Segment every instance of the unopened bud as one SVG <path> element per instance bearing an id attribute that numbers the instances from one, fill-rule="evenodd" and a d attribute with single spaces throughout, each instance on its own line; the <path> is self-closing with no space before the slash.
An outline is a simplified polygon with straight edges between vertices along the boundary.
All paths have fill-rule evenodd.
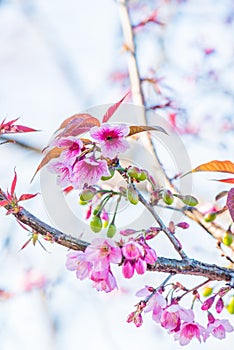
<path id="1" fill-rule="evenodd" d="M 174 199 L 172 192 L 169 190 L 164 190 L 163 195 L 162 197 L 164 202 L 168 205 L 171 205 L 173 203 Z"/>
<path id="2" fill-rule="evenodd" d="M 230 314 L 234 314 L 234 296 L 232 296 L 229 302 L 226 307 L 227 310 Z"/>
<path id="3" fill-rule="evenodd" d="M 187 223 L 185 222 L 181 222 L 176 225 L 176 226 L 181 228 L 184 229 L 188 229 L 190 225 Z"/>
<path id="4" fill-rule="evenodd" d="M 189 206 L 196 206 L 198 204 L 198 200 L 194 197 L 190 195 L 184 195 L 186 196 L 181 196 L 180 198 L 184 204 L 188 205 Z"/>
<path id="5" fill-rule="evenodd" d="M 206 297 L 210 296 L 213 292 L 213 288 L 207 286 L 206 288 L 205 286 L 202 292 L 202 294 L 205 298 Z"/>
<path id="6" fill-rule="evenodd" d="M 116 231 L 116 227 L 113 223 L 109 225 L 107 232 L 107 237 L 109 238 L 113 238 L 114 234 L 115 236 Z"/>
<path id="7" fill-rule="evenodd" d="M 215 212 L 210 212 L 204 215 L 204 220 L 207 222 L 211 222 L 215 220 L 217 216 L 217 213 Z"/>
<path id="8" fill-rule="evenodd" d="M 129 185 L 129 186 L 127 190 L 127 197 L 130 203 L 135 205 L 138 204 L 139 200 L 138 194 L 136 190 L 134 189 L 132 185 Z"/>
<path id="9" fill-rule="evenodd" d="M 90 227 L 93 232 L 97 233 L 101 231 L 102 229 L 102 221 L 99 216 L 93 216 L 90 222 Z"/>
<path id="10" fill-rule="evenodd" d="M 87 189 L 89 188 L 85 189 L 81 192 L 80 196 L 80 200 L 84 202 L 86 202 L 90 200 L 94 197 L 95 194 L 95 190 L 93 189 Z"/>
<path id="11" fill-rule="evenodd" d="M 141 175 L 141 170 L 139 168 L 135 167 L 129 167 L 129 169 L 127 171 L 128 176 L 130 177 L 138 180 Z"/>
<path id="12" fill-rule="evenodd" d="M 227 246 L 230 246 L 233 242 L 233 235 L 232 233 L 227 231 L 227 233 L 226 231 L 222 239 L 223 243 Z"/>

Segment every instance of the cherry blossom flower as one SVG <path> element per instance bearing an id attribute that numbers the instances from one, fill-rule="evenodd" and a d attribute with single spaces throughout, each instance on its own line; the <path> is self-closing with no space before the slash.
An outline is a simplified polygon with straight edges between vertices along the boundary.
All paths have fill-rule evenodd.
<path id="1" fill-rule="evenodd" d="M 95 238 L 90 245 L 86 248 L 85 253 L 87 260 L 91 262 L 93 265 L 93 270 L 96 271 L 101 271 L 105 270 L 109 268 L 110 263 L 114 263 L 117 264 L 121 262 L 122 258 L 121 249 L 117 246 L 115 242 L 110 239 L 100 238 Z"/>
<path id="2" fill-rule="evenodd" d="M 202 326 L 199 324 L 195 322 L 185 322 L 181 324 L 180 329 L 179 331 L 175 333 L 174 338 L 175 340 L 179 340 L 180 345 L 185 345 L 189 344 L 192 339 L 196 337 L 199 341 L 200 343 L 201 341 L 201 336 L 204 343 L 209 336 L 209 335 L 208 331 Z"/>
<path id="3" fill-rule="evenodd" d="M 87 261 L 85 253 L 80 251 L 72 251 L 67 254 L 67 258 L 66 265 L 67 269 L 71 271 L 76 271 L 76 275 L 78 279 L 82 280 L 89 276 L 90 270 L 91 272 L 92 264 L 88 261 Z"/>
<path id="4" fill-rule="evenodd" d="M 125 278 L 130 278 L 134 275 L 134 271 L 135 271 L 139 274 L 143 274 L 146 270 L 147 266 L 147 264 L 154 264 L 157 258 L 157 256 L 154 250 L 147 245 L 143 240 L 138 241 L 138 242 L 131 240 L 130 241 L 124 244 L 122 248 L 122 253 L 125 259 L 122 268 L 122 272 Z"/>
<path id="5" fill-rule="evenodd" d="M 99 141 L 100 144 L 103 157 L 106 157 L 111 159 L 116 158 L 119 153 L 124 152 L 129 148 L 129 144 L 128 143 L 124 138 L 128 135 L 130 130 L 128 126 L 123 124 L 116 125 L 104 124 L 100 127 L 94 127 L 90 130 L 90 134 L 93 139 Z"/>
<path id="6" fill-rule="evenodd" d="M 91 276 L 91 280 L 95 283 L 93 285 L 96 290 L 99 291 L 105 291 L 106 293 L 110 292 L 114 289 L 117 288 L 117 285 L 115 277 L 114 278 L 113 274 L 110 269 L 100 272 L 96 272 L 94 271 Z"/>
<path id="7" fill-rule="evenodd" d="M 77 162 L 76 162 L 73 168 L 73 173 L 71 178 L 71 182 L 75 189 L 83 189 L 84 185 L 94 185 L 99 181 L 102 176 L 110 176 L 110 174 L 107 163 L 105 160 L 97 160 L 93 158 L 86 158 Z"/>
<path id="8" fill-rule="evenodd" d="M 208 325 L 207 329 L 210 334 L 211 334 L 216 338 L 220 339 L 224 339 L 226 336 L 226 332 L 233 332 L 234 329 L 233 328 L 229 321 L 225 319 L 222 320 L 213 318 L 213 320 L 209 322 Z"/>
<path id="9" fill-rule="evenodd" d="M 62 187 L 66 187 L 66 186 L 70 185 L 71 181 L 72 168 L 70 164 L 69 163 L 64 161 L 64 160 L 60 158 L 57 160 L 51 161 L 48 165 L 48 169 L 49 171 L 58 175 L 57 178 L 57 184 Z"/>
<path id="10" fill-rule="evenodd" d="M 152 317 L 155 322 L 160 322 L 161 316 L 163 311 L 167 305 L 166 299 L 163 296 L 160 290 L 156 291 L 155 290 L 155 289 L 149 286 L 144 286 L 146 287 L 140 290 L 136 293 L 136 296 L 140 297 L 144 297 L 148 299 L 144 308 L 144 312 L 151 312 L 152 310 Z"/>
<path id="11" fill-rule="evenodd" d="M 189 322 L 193 322 L 194 318 L 194 314 L 192 310 L 190 309 L 186 309 L 177 304 L 172 304 L 165 308 L 162 312 L 160 320 L 161 324 L 161 326 L 169 330 L 170 331 L 178 331 L 180 328 L 181 321 Z"/>
<path id="12" fill-rule="evenodd" d="M 143 319 L 141 313 L 136 312 L 132 312 L 128 315 L 127 320 L 128 324 L 129 323 L 133 322 L 136 326 L 136 327 L 140 327 L 143 323 Z"/>
<path id="13" fill-rule="evenodd" d="M 52 144 L 58 147 L 62 147 L 66 148 L 62 151 L 61 155 L 65 158 L 68 159 L 70 159 L 77 157 L 79 155 L 80 155 L 82 147 L 83 147 L 83 143 L 81 140 L 71 136 L 67 137 L 63 137 L 58 140 L 55 140 Z"/>

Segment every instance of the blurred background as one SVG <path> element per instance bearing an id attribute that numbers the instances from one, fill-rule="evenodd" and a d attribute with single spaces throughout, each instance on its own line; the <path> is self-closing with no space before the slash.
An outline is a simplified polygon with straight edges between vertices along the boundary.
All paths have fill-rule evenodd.
<path id="1" fill-rule="evenodd" d="M 20 117 L 20 123 L 41 131 L 37 133 L 17 135 L 13 138 L 26 145 L 8 144 L 1 146 L 1 156 L 0 187 L 5 190 L 12 182 L 15 166 L 18 175 L 17 194 L 40 192 L 39 175 L 31 185 L 30 181 L 41 158 L 40 151 L 46 146 L 52 134 L 63 120 L 72 115 L 97 105 L 116 102 L 130 89 L 127 61 L 128 53 L 124 44 L 120 19 L 118 2 L 111 0 L 69 0 L 0 0 L 0 118 L 10 120 Z M 234 4 L 233 0 L 166 0 L 132 1 L 128 2 L 136 36 L 137 56 L 147 108 L 155 111 L 168 122 L 184 143 L 193 166 L 215 159 L 233 161 L 234 131 Z M 126 282 L 116 270 L 119 289 L 109 294 L 99 293 L 92 289 L 89 281 L 78 281 L 72 273 L 66 271 L 65 265 L 66 249 L 41 241 L 47 252 L 38 244 L 29 244 L 24 250 L 19 251 L 29 237 L 19 225 L 1 209 L 0 234 L 0 262 L 2 267 L 0 275 L 0 346 L 1 350 L 28 349 L 61 350 L 65 348 L 72 350 L 77 348 L 90 349 L 94 347 L 103 349 L 136 350 L 158 346 L 162 349 L 181 348 L 162 329 L 152 322 L 149 315 L 145 315 L 144 324 L 140 329 L 126 323 L 127 315 L 132 311 L 137 300 L 134 294 L 146 284 L 159 285 L 166 276 L 162 274 L 145 274 L 143 278 L 137 276 Z M 227 265 L 215 248 L 215 241 L 209 237 L 195 224 L 191 222 L 191 232 L 178 234 L 188 254 L 204 261 Z M 216 193 L 231 186 L 209 181 L 211 174 L 197 174 L 193 179 L 193 194 L 201 199 L 202 205 L 211 208 Z M 44 221 L 51 223 L 39 195 L 24 206 Z M 228 348 L 234 339 L 232 333 L 221 343 L 214 339 L 209 339 L 207 344 L 199 345 L 201 349 L 217 349 L 221 346 Z M 162 240 L 157 251 L 159 255 L 170 253 Z M 181 277 L 180 281 L 189 286 L 200 280 Z M 197 349 L 197 344 L 195 340 L 186 348 Z M 222 318 L 230 318 L 225 310 Z M 165 158 L 165 168 L 170 171 L 169 167 Z"/>

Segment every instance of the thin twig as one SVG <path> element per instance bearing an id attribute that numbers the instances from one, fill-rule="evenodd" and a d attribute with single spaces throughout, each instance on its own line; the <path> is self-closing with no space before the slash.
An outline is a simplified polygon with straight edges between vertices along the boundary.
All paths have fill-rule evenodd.
<path id="1" fill-rule="evenodd" d="M 184 252 L 180 243 L 177 239 L 173 233 L 171 233 L 155 210 L 145 199 L 142 195 L 138 192 L 139 199 L 141 203 L 145 206 L 152 215 L 159 225 L 161 229 L 166 235 L 169 239 L 173 245 L 175 249 L 183 259 L 187 259 L 188 258 L 185 252 Z"/>
<path id="2" fill-rule="evenodd" d="M 146 107 L 144 94 L 142 89 L 140 73 L 137 57 L 137 51 L 135 41 L 135 37 L 128 7 L 127 0 L 120 0 L 119 3 L 120 17 L 124 38 L 124 43 L 127 50 L 128 56 L 128 66 L 133 102 L 143 107 L 144 109 L 143 118 L 143 122 L 147 125 L 147 116 L 145 110 Z M 185 215 L 197 223 L 206 230 L 205 231 L 215 238 L 220 239 L 224 235 L 226 230 L 220 226 L 214 223 L 208 223 L 204 221 L 203 215 L 199 210 L 196 209 L 184 210 Z M 154 158 L 153 162 L 156 169 L 161 169 L 164 174 L 164 181 L 165 187 L 169 189 L 174 193 L 180 193 L 171 180 L 167 175 L 165 170 L 160 160 L 155 147 L 152 141 L 150 134 L 145 133 L 141 135 L 141 139 L 147 149 L 153 154 Z"/>

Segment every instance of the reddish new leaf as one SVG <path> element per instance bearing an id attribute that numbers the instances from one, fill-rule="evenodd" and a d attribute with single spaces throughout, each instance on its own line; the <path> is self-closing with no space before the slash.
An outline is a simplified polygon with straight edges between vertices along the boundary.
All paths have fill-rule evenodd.
<path id="1" fill-rule="evenodd" d="M 5 200 L 1 200 L 3 201 L 0 201 L 0 207 L 6 206 L 8 203 L 9 205 L 9 201 Z"/>
<path id="2" fill-rule="evenodd" d="M 81 114 L 76 114 L 70 117 L 63 121 L 61 125 L 60 126 L 57 131 L 58 131 L 65 128 L 71 123 L 74 121 L 78 124 L 83 120 L 93 118 L 96 120 L 95 124 L 92 126 L 100 126 L 100 123 L 97 118 L 94 117 L 89 114 L 85 113 Z"/>
<path id="3" fill-rule="evenodd" d="M 229 210 L 232 220 L 234 221 L 234 188 L 232 188 L 228 193 L 227 202 L 227 206 Z"/>
<path id="4" fill-rule="evenodd" d="M 42 160 L 37 168 L 35 173 L 32 178 L 31 181 L 32 182 L 38 171 L 43 167 L 51 160 L 60 156 L 61 152 L 65 149 L 63 148 L 55 147 L 48 151 Z"/>
<path id="5" fill-rule="evenodd" d="M 218 172 L 233 173 L 234 175 L 234 163 L 230 162 L 232 161 L 225 160 L 227 161 L 221 161 L 216 160 L 209 162 L 201 165 L 192 170 L 191 172 L 207 171 L 212 172 Z"/>
<path id="6" fill-rule="evenodd" d="M 34 129 L 26 126 L 20 125 L 14 125 L 14 123 L 20 118 L 16 118 L 16 119 L 10 121 L 6 123 L 5 122 L 5 118 L 0 125 L 0 134 L 9 134 L 16 133 L 31 132 L 38 131 Z"/>
<path id="7" fill-rule="evenodd" d="M 39 194 L 37 193 L 35 194 L 25 194 L 21 195 L 18 201 L 18 202 L 21 201 L 28 200 L 32 198 L 33 198 Z"/>
<path id="8" fill-rule="evenodd" d="M 221 179 L 217 180 L 219 179 L 215 179 L 212 181 L 216 181 L 220 182 L 233 184 L 234 182 L 234 178 L 228 178 L 226 179 Z"/>
<path id="9" fill-rule="evenodd" d="M 148 131 L 159 131 L 164 133 L 167 134 L 167 133 L 162 127 L 158 126 L 142 126 L 132 125 L 134 126 L 130 126 L 130 134 L 129 132 L 128 136 L 131 136 L 141 132 Z"/>
<path id="10" fill-rule="evenodd" d="M 105 123 L 111 118 L 114 113 L 118 108 L 120 105 L 124 100 L 129 93 L 130 92 L 126 93 L 122 99 L 110 107 L 108 109 L 104 115 L 102 121 L 104 123 Z"/>
<path id="11" fill-rule="evenodd" d="M 65 128 L 55 137 L 58 138 L 70 136 L 78 136 L 84 133 L 89 131 L 92 127 L 96 126 L 100 126 L 100 123 L 98 119 L 88 114 L 81 114 L 71 119 L 65 123 Z"/>
<path id="12" fill-rule="evenodd" d="M 14 176 L 11 186 L 10 194 L 11 196 L 12 197 L 15 191 L 15 189 L 17 181 L 17 175 L 15 169 L 14 172 Z"/>

